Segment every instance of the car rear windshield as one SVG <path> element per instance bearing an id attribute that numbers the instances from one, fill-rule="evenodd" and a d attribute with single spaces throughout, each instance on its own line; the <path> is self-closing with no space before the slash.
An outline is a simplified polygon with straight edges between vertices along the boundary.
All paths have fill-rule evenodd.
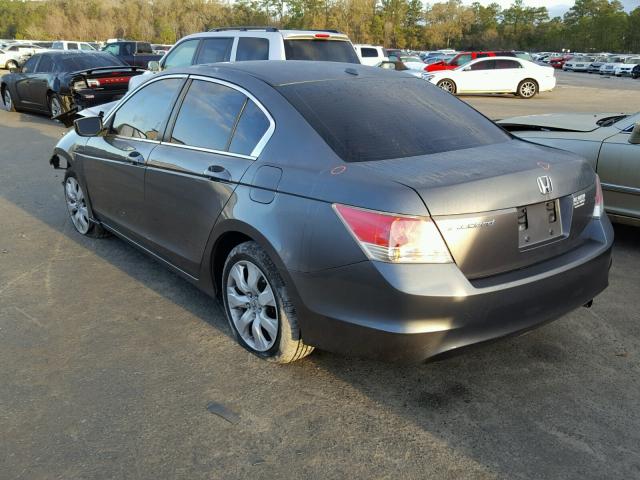
<path id="1" fill-rule="evenodd" d="M 284 40 L 286 60 L 295 60 L 328 61 L 351 63 L 360 63 L 356 53 L 350 42 L 337 40 L 326 40 L 302 39 L 294 40 Z"/>
<path id="2" fill-rule="evenodd" d="M 123 66 L 127 65 L 117 58 L 109 54 L 99 55 L 94 55 L 86 53 L 70 56 L 65 56 L 61 59 L 59 61 L 62 66 L 62 71 L 71 72 L 96 68 L 114 66 Z"/>
<path id="3" fill-rule="evenodd" d="M 405 78 L 368 78 L 299 83 L 280 86 L 279 90 L 335 152 L 345 162 L 356 162 L 408 157 L 464 149 L 507 141 L 511 138 L 501 129 L 460 100 L 421 79 Z"/>

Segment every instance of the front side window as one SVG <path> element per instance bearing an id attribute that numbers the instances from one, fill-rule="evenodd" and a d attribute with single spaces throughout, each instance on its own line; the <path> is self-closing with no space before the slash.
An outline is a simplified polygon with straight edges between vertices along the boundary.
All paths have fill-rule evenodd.
<path id="1" fill-rule="evenodd" d="M 104 48 L 104 52 L 105 51 L 112 54 L 116 56 L 118 56 L 120 52 L 120 46 L 117 44 L 109 44 Z"/>
<path id="2" fill-rule="evenodd" d="M 374 58 L 378 57 L 378 53 L 376 49 L 363 47 L 362 49 L 361 47 L 361 56 L 364 58 Z"/>
<path id="3" fill-rule="evenodd" d="M 483 60 L 485 61 L 480 61 L 475 63 L 470 66 L 470 70 L 472 71 L 487 70 L 494 69 L 495 67 L 495 60 Z"/>
<path id="4" fill-rule="evenodd" d="M 144 42 L 140 42 L 138 43 L 137 44 L 137 53 L 140 54 L 152 54 L 153 52 L 151 45 L 151 44 Z"/>
<path id="5" fill-rule="evenodd" d="M 210 82 L 195 80 L 191 84 L 182 104 L 172 132 L 170 142 L 178 144 L 221 151 L 228 151 L 231 135 L 239 114 L 246 100 L 246 96 L 238 91 L 226 86 Z"/>
<path id="6" fill-rule="evenodd" d="M 452 59 L 451 64 L 452 65 L 460 66 L 465 64 L 469 62 L 472 58 L 471 54 L 463 54 L 465 55 L 461 55 L 456 58 Z"/>
<path id="7" fill-rule="evenodd" d="M 245 37 L 239 37 L 236 55 L 236 61 L 265 60 L 269 60 L 269 40 L 265 38 Z"/>
<path id="8" fill-rule="evenodd" d="M 230 55 L 233 42 L 233 38 L 209 38 L 202 40 L 202 45 L 196 63 L 199 64 L 204 64 L 220 62 L 225 62 L 230 60 Z"/>
<path id="9" fill-rule="evenodd" d="M 23 65 L 22 69 L 22 73 L 33 73 L 35 70 L 36 66 L 38 62 L 39 56 L 33 56 Z"/>
<path id="10" fill-rule="evenodd" d="M 49 73 L 53 71 L 53 62 L 49 56 L 43 56 L 37 67 L 36 73 Z"/>
<path id="11" fill-rule="evenodd" d="M 359 60 L 351 43 L 347 41 L 333 40 L 324 40 L 302 39 L 297 40 L 289 39 L 284 41 L 286 60 L 295 60 L 329 61 L 360 64 Z"/>
<path id="12" fill-rule="evenodd" d="M 94 51 L 95 50 L 91 45 L 84 43 L 80 44 L 80 50 L 90 51 Z"/>
<path id="13" fill-rule="evenodd" d="M 176 46 L 165 58 L 163 68 L 183 67 L 191 65 L 193 60 L 194 55 L 200 40 L 194 39 L 192 40 L 188 40 Z"/>
<path id="14" fill-rule="evenodd" d="M 53 42 L 53 44 L 51 46 L 52 49 L 62 49 L 64 48 L 62 42 Z"/>
<path id="15" fill-rule="evenodd" d="M 229 149 L 232 152 L 246 155 L 250 155 L 269 128 L 270 123 L 268 119 L 259 107 L 251 100 L 247 98 L 247 102 L 243 110 L 235 130 Z"/>
<path id="16" fill-rule="evenodd" d="M 115 112 L 111 126 L 111 132 L 117 135 L 134 138 L 152 140 L 159 140 L 162 133 L 162 128 L 173 106 L 173 100 L 182 84 L 182 79 L 171 78 L 157 81 L 150 84 L 140 90 L 127 100 L 125 104 Z"/>
<path id="17" fill-rule="evenodd" d="M 69 42 L 67 45 L 67 49 L 70 50 L 78 50 L 78 44 L 74 42 Z"/>

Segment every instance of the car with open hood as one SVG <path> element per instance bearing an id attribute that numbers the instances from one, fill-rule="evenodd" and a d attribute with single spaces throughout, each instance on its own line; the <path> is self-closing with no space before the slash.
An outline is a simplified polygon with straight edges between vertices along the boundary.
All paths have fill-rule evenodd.
<path id="1" fill-rule="evenodd" d="M 119 101 L 106 115 L 80 118 L 55 147 L 51 164 L 64 169 L 64 198 L 70 219 L 79 234 L 96 237 L 111 233 L 134 245 L 220 301 L 237 342 L 257 357 L 287 363 L 308 355 L 314 347 L 351 355 L 418 361 L 468 345 L 526 331 L 591 302 L 607 285 L 614 230 L 602 208 L 598 177 L 586 161 L 574 154 L 517 139 L 457 98 L 420 79 L 379 68 L 333 62 L 259 61 L 185 67 L 160 73 Z"/>
<path id="2" fill-rule="evenodd" d="M 601 178 L 605 209 L 615 221 L 640 225 L 640 113 L 633 114 L 609 113 L 596 113 L 594 114 L 557 114 L 535 115 L 502 119 L 499 124 L 519 137 L 529 141 L 558 148 L 576 153 L 588 160 Z"/>

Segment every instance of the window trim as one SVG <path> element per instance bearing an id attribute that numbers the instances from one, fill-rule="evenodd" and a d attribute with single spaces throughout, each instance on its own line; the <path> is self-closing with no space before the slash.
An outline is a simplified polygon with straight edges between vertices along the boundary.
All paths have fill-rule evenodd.
<path id="1" fill-rule="evenodd" d="M 108 126 L 109 130 L 111 128 L 114 116 L 127 102 L 129 98 L 139 91 L 158 81 L 175 78 L 184 80 L 188 78 L 188 74 L 171 74 L 169 75 L 165 75 L 155 78 L 143 83 L 123 97 L 115 109 L 108 113 L 103 122 L 103 125 Z M 161 140 L 156 140 L 137 138 L 114 134 L 109 136 L 112 138 L 116 138 L 120 139 L 145 142 L 146 143 L 161 144 Z M 172 102 L 172 111 L 175 106 L 176 100 L 180 95 L 184 87 L 184 81 L 178 91 L 178 95 Z M 171 117 L 171 111 L 163 125 L 162 138 L 166 132 L 168 121 Z"/>
<path id="2" fill-rule="evenodd" d="M 223 155 L 250 160 L 256 160 L 261 154 L 275 131 L 276 123 L 270 113 L 255 96 L 242 87 L 224 80 L 215 78 L 198 75 L 189 75 L 189 79 L 209 82 L 225 86 L 240 92 L 256 104 L 269 121 L 269 126 L 250 154 L 246 155 L 233 152 L 173 143 L 165 140 L 158 142 L 163 145 L 179 148 Z M 178 110 L 170 128 L 165 134 L 171 134 L 175 124 L 175 119 L 180 112 Z M 235 130 L 230 137 L 232 141 Z M 238 119 L 239 119 L 242 112 L 240 112 Z"/>

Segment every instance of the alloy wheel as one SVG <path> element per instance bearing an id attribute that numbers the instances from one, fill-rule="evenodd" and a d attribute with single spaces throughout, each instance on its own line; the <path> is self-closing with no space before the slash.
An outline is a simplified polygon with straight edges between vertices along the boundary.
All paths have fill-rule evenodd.
<path id="1" fill-rule="evenodd" d="M 12 98 L 8 88 L 6 88 L 3 95 L 3 99 L 5 107 L 7 111 L 11 111 L 13 106 L 12 102 Z"/>
<path id="2" fill-rule="evenodd" d="M 447 80 L 442 80 L 438 85 L 440 88 L 450 93 L 454 93 L 455 89 L 453 84 L 451 81 Z"/>
<path id="3" fill-rule="evenodd" d="M 62 112 L 62 107 L 58 98 L 54 96 L 55 97 L 51 97 L 50 102 L 50 110 L 52 118 L 57 116 L 61 114 Z"/>
<path id="4" fill-rule="evenodd" d="M 536 85 L 531 81 L 526 81 L 521 84 L 520 89 L 520 95 L 525 98 L 529 98 L 535 95 L 536 91 Z"/>
<path id="5" fill-rule="evenodd" d="M 14 61 L 8 61 L 6 65 L 7 69 L 17 68 L 18 66 L 18 64 Z"/>
<path id="6" fill-rule="evenodd" d="M 65 196 L 68 210 L 75 228 L 76 228 L 79 233 L 84 234 L 88 233 L 90 226 L 88 210 L 82 189 L 75 177 L 68 177 L 65 183 Z"/>
<path id="7" fill-rule="evenodd" d="M 265 352 L 273 347 L 277 339 L 279 327 L 279 316 L 275 296 L 268 280 L 261 270 L 252 262 L 245 260 L 240 260 L 233 265 L 229 271 L 226 292 L 227 304 L 232 321 L 238 333 L 244 342 L 251 348 L 260 352 Z"/>

